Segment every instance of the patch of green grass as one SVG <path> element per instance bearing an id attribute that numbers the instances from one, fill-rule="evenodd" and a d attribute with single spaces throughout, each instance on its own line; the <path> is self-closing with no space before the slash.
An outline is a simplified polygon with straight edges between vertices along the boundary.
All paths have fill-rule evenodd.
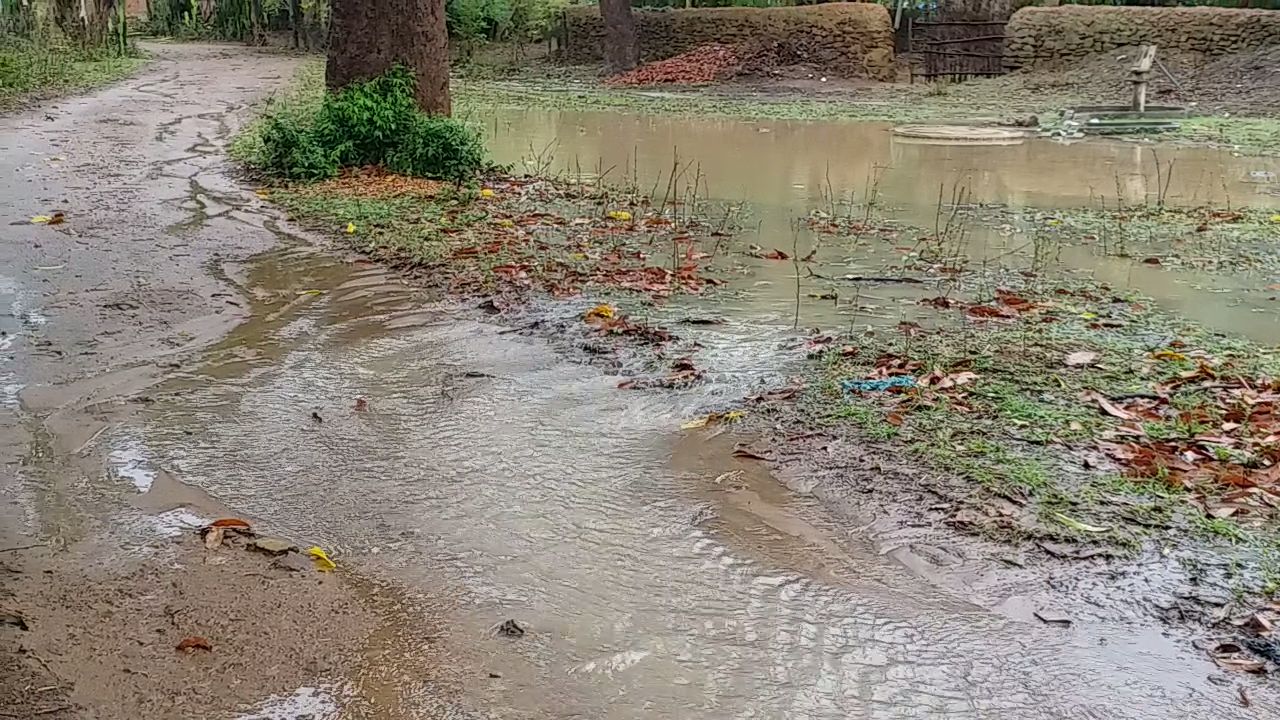
<path id="1" fill-rule="evenodd" d="M 119 56 L 106 51 L 88 51 L 66 46 L 58 46 L 18 39 L 8 36 L 0 36 L 0 111 L 7 111 L 31 101 L 50 98 L 106 84 L 131 74 L 147 61 L 139 56 Z"/>
<path id="2" fill-rule="evenodd" d="M 1195 513 L 1192 517 L 1192 528 L 1194 532 L 1203 537 L 1211 539 L 1223 539 L 1233 544 L 1246 545 L 1254 543 L 1253 535 L 1237 523 L 1227 518 L 1217 518 Z"/>
<path id="3" fill-rule="evenodd" d="M 303 188 L 273 190 L 271 199 L 286 209 L 292 217 L 309 226 L 347 235 L 367 250 L 390 250 L 410 261 L 428 263 L 439 259 L 448 247 L 447 232 L 469 226 L 475 219 L 463 213 L 446 212 L 458 203 L 453 199 L 429 201 L 413 198 L 377 199 L 355 197 Z"/>

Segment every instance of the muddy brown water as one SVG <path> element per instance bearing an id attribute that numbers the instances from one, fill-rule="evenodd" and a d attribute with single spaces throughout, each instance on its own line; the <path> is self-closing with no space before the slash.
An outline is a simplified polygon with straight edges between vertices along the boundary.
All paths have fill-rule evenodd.
<path id="1" fill-rule="evenodd" d="M 750 231 L 738 240 L 791 252 L 796 241 L 802 256 L 821 240 L 818 261 L 834 274 L 876 275 L 884 263 L 900 262 L 902 248 L 892 241 L 864 241 L 857 245 L 793 232 L 793 222 L 816 211 L 834 212 L 862 217 L 864 210 L 845 206 L 873 199 L 876 213 L 894 223 L 932 229 L 939 223 L 938 205 L 962 196 L 972 203 L 1055 209 L 1115 207 L 1118 197 L 1127 205 L 1154 204 L 1161 198 L 1168 206 L 1280 207 L 1280 159 L 1239 156 L 1228 149 L 1180 147 L 1117 140 L 1062 143 L 1033 137 L 1012 143 L 930 142 L 893 136 L 891 125 L 880 123 L 745 121 L 590 112 L 499 109 L 483 114 L 490 149 L 498 161 L 529 169 L 638 185 L 662 198 L 676 160 L 679 196 L 700 177 L 698 196 L 750 208 L 742 218 Z M 1280 280 L 1265 271 L 1242 271 L 1227 275 L 1143 265 L 1139 247 L 1131 258 L 1110 256 L 1096 247 L 1065 245 L 1052 248 L 1053 262 L 1035 269 L 1045 274 L 1083 273 L 1154 298 L 1164 308 L 1200 323 L 1270 344 L 1280 337 L 1280 314 L 1267 286 Z M 909 306 L 921 297 L 940 294 L 935 286 L 863 288 L 860 306 L 802 301 L 802 326 L 846 327 L 851 321 L 896 322 L 916 312 Z M 1032 238 L 1023 231 L 964 222 L 965 246 L 973 264 L 1024 269 L 1033 267 Z M 790 263 L 761 262 L 753 270 L 748 312 L 791 318 L 794 307 L 794 274 Z M 802 294 L 822 295 L 836 289 L 847 301 L 854 287 L 804 278 Z"/>
<path id="2" fill-rule="evenodd" d="M 398 677 L 400 717 L 626 718 L 1263 718 L 1280 709 L 1274 689 L 1250 682 L 1251 708 L 1241 708 L 1235 689 L 1208 682 L 1215 670 L 1199 652 L 1144 621 L 1057 627 L 975 603 L 908 570 L 865 540 L 858 528 L 805 496 L 788 493 L 757 464 L 730 456 L 736 437 L 679 431 L 680 422 L 781 373 L 788 356 L 776 350 L 790 336 L 790 293 L 777 266 L 759 266 L 721 305 L 675 304 L 670 318 L 693 309 L 728 315 L 728 325 L 688 328 L 714 381 L 693 393 L 620 392 L 616 377 L 570 360 L 547 340 L 515 334 L 457 307 L 432 301 L 381 268 L 326 254 L 255 209 L 244 226 L 277 236 L 280 246 L 251 260 L 209 258 L 201 264 L 233 293 L 240 323 L 213 344 L 168 366 L 137 411 L 114 415 L 91 404 L 97 364 L 73 387 L 37 366 L 38 357 L 19 344 L 6 367 L 6 391 L 32 415 L 84 403 L 84 416 L 60 445 L 100 454 L 104 472 L 78 491 L 138 496 L 138 507 L 164 509 L 151 531 L 181 532 L 206 511 L 184 497 L 198 490 L 277 533 L 330 548 L 342 566 L 395 580 L 410 591 L 457 597 L 448 644 L 467 649 L 465 706 L 442 711 L 414 677 Z M 894 152 L 881 126 L 757 124 L 594 116 L 519 114 L 498 117 L 497 156 L 512 161 L 550 135 L 604 152 L 648 158 L 653 176 L 670 161 L 669 134 L 709 151 L 702 165 L 713 195 L 757 204 L 763 234 L 782 230 L 816 198 L 830 157 L 834 182 L 855 186 Z M 248 232 L 208 219 L 245 213 L 229 202 L 253 198 L 220 171 L 201 164 L 201 182 L 220 180 L 219 193 L 169 186 L 180 221 L 156 236 L 216 240 L 210 234 Z M 54 338 L 66 312 L 53 303 L 59 292 L 30 269 L 2 291 L 13 327 L 45 324 Z M 340 716 L 342 689 L 303 689 L 268 717 Z M 1013 187 L 1043 176 L 1035 154 L 988 172 L 993 187 Z M 929 209 L 936 180 L 886 174 L 882 186 Z M 55 518 L 38 493 L 22 499 L 30 518 Z M 245 67 L 216 59 L 202 67 L 225 81 Z M 1089 144 L 1052 152 L 1119 154 L 1132 148 Z M 495 635 L 494 626 L 511 618 L 526 630 L 521 639 Z M 572 317 L 581 305 L 550 304 L 534 312 Z M 162 148 L 170 141 L 161 133 L 136 142 Z M 31 208 L 5 205 L 6 214 L 20 220 Z M 84 169 L 84 183 L 107 171 L 95 165 Z M 1217 168 L 1243 167 L 1221 155 Z"/>

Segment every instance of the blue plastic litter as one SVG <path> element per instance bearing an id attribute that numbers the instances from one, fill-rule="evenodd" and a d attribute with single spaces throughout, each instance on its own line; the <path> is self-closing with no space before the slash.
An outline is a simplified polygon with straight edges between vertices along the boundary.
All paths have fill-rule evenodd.
<path id="1" fill-rule="evenodd" d="M 914 387 L 916 383 L 915 378 L 910 376 L 895 376 L 881 379 L 848 379 L 840 381 L 844 392 L 883 392 L 893 388 L 905 388 Z"/>

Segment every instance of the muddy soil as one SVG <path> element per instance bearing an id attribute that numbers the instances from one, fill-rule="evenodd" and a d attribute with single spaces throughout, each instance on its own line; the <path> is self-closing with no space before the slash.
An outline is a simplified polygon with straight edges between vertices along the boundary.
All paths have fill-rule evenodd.
<path id="1" fill-rule="evenodd" d="M 43 718 L 298 717 L 305 711 L 322 714 L 341 698 L 355 716 L 401 717 L 398 678 L 382 671 L 389 664 L 444 693 L 438 621 L 423 602 L 413 602 L 347 571 L 320 573 L 296 553 L 286 564 L 241 546 L 207 550 L 193 531 L 212 518 L 239 515 L 255 520 L 253 507 L 227 507 L 164 470 L 139 472 L 134 461 L 114 462 L 101 440 L 148 403 L 147 388 L 184 368 L 196 354 L 248 317 L 250 302 L 231 277 L 240 261 L 290 239 L 277 226 L 277 217 L 232 177 L 223 149 L 251 106 L 291 78 L 298 61 L 289 57 L 215 45 L 156 45 L 148 47 L 154 58 L 140 73 L 107 89 L 0 118 L 0 212 L 7 227 L 0 249 L 0 589 L 0 717 Z M 190 635 L 206 638 L 211 648 L 177 651 L 175 645 Z M 60 224 L 31 224 L 31 216 L 57 214 Z"/>

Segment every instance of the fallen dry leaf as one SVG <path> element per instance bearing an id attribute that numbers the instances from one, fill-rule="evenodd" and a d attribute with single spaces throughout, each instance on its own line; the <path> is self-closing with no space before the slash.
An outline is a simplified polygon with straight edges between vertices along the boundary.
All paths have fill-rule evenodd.
<path id="1" fill-rule="evenodd" d="M 1095 365 L 1099 357 L 1098 353 L 1090 351 L 1076 351 L 1067 355 L 1065 359 L 1065 364 L 1069 367 L 1083 367 Z"/>
<path id="2" fill-rule="evenodd" d="M 177 644 L 176 649 L 190 651 L 198 650 L 211 651 L 212 649 L 211 645 L 206 638 L 199 636 L 190 636 L 182 640 Z"/>
<path id="3" fill-rule="evenodd" d="M 1140 417 L 1115 405 L 1105 397 L 1096 392 L 1086 394 L 1086 398 L 1094 400 L 1105 413 L 1111 416 L 1122 420 L 1131 421 L 1138 421 Z"/>
<path id="4" fill-rule="evenodd" d="M 368 411 L 369 407 L 368 401 L 364 398 L 357 398 L 354 405 L 354 411 L 359 412 L 364 412 Z"/>

